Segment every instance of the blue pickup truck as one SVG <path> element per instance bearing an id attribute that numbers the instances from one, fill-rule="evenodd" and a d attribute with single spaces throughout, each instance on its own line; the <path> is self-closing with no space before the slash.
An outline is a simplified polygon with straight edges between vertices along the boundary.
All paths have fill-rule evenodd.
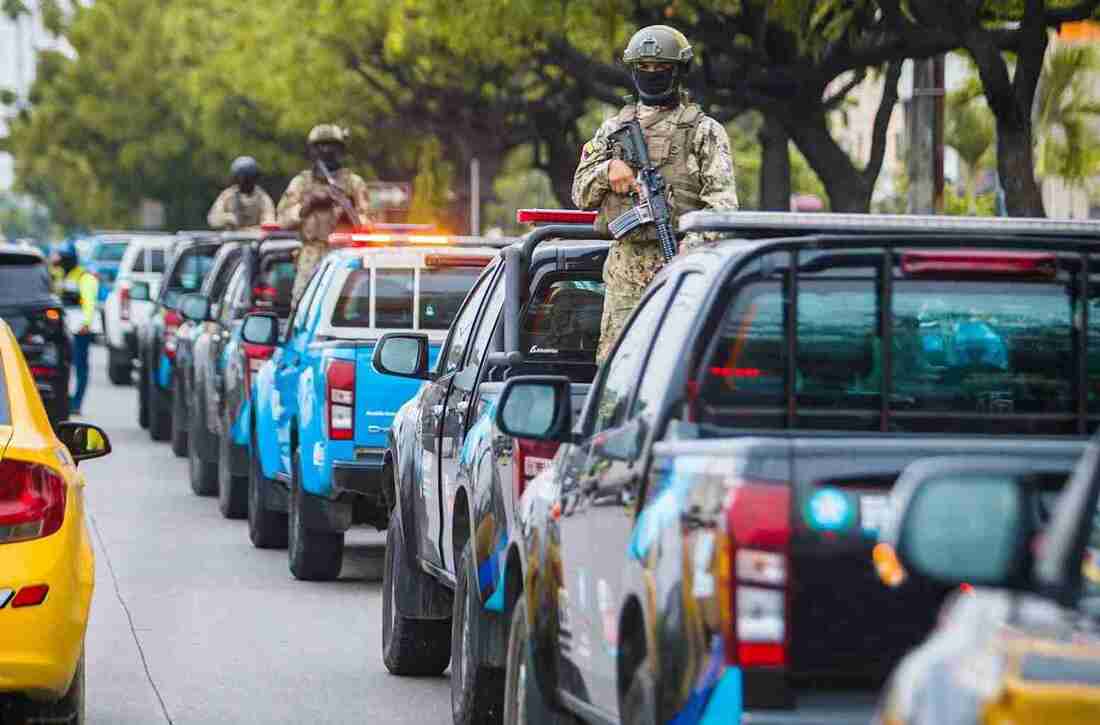
<path id="1" fill-rule="evenodd" d="M 460 305 L 482 269 L 496 257 L 498 247 L 490 241 L 411 234 L 348 233 L 333 235 L 332 244 L 340 249 L 329 254 L 318 267 L 281 335 L 277 318 L 270 313 L 254 313 L 247 317 L 241 332 L 247 344 L 277 346 L 272 358 L 253 378 L 253 391 L 241 416 L 250 422 L 249 530 L 253 544 L 262 548 L 288 545 L 290 572 L 302 580 L 331 580 L 338 576 L 342 565 L 344 534 L 353 523 L 367 523 L 383 530 L 387 525 L 391 494 L 383 489 L 383 464 L 387 433 L 395 413 L 419 388 L 419 382 L 396 380 L 376 374 L 371 364 L 374 347 L 381 334 L 394 331 L 421 331 L 431 339 L 430 356 L 435 356 Z"/>

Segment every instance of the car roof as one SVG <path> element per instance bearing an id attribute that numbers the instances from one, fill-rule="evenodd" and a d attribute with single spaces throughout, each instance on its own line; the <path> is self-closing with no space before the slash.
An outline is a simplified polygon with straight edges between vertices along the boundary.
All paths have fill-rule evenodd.
<path id="1" fill-rule="evenodd" d="M 23 256 L 40 261 L 45 261 L 45 255 L 36 247 L 28 245 L 4 242 L 0 242 L 0 256 Z"/>

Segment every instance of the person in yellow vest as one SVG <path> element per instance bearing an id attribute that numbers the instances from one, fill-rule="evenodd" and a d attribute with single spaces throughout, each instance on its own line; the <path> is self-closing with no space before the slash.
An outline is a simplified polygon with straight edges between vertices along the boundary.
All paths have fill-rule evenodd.
<path id="1" fill-rule="evenodd" d="M 80 266 L 75 245 L 71 242 L 63 242 L 54 252 L 51 260 L 62 273 L 60 295 L 66 308 L 65 317 L 67 326 L 73 338 L 72 363 L 76 378 L 75 390 L 70 399 L 70 415 L 80 415 L 82 403 L 88 385 L 90 348 L 93 337 L 92 329 L 98 295 L 98 280 L 95 275 Z"/>

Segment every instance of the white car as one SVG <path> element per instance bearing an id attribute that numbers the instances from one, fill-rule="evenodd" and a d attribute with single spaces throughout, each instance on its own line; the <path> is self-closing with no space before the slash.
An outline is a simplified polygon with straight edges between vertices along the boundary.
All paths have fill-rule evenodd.
<path id="1" fill-rule="evenodd" d="M 165 265 L 175 239 L 173 235 L 134 235 L 121 261 L 116 281 L 103 306 L 103 333 L 108 352 L 108 373 L 112 384 L 121 385 L 129 383 L 134 359 L 137 355 L 136 330 L 148 320 L 154 307 Z"/>

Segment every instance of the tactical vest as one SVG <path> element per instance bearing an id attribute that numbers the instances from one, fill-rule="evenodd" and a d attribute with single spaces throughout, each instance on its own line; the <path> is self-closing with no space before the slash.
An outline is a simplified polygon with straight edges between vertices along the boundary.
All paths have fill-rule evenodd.
<path id="1" fill-rule="evenodd" d="M 676 229 L 680 215 L 702 208 L 701 194 L 702 186 L 697 174 L 691 172 L 688 163 L 692 140 L 704 113 L 697 104 L 684 103 L 677 110 L 659 114 L 641 123 L 651 161 L 664 178 L 668 189 L 673 228 Z M 632 196 L 610 192 L 604 196 L 597 218 L 597 228 L 605 234 L 608 230 L 608 223 L 637 204 Z M 620 241 L 636 242 L 656 240 L 654 227 L 650 224 L 639 227 L 628 234 Z M 623 108 L 615 118 L 613 131 L 637 117 L 637 106 L 632 104 Z M 612 149 L 613 158 L 622 159 L 622 149 L 615 143 Z"/>
<path id="2" fill-rule="evenodd" d="M 256 187 L 251 195 L 245 195 L 238 187 L 234 193 L 232 209 L 239 228 L 259 227 L 262 222 L 263 202 L 259 187 Z"/>

